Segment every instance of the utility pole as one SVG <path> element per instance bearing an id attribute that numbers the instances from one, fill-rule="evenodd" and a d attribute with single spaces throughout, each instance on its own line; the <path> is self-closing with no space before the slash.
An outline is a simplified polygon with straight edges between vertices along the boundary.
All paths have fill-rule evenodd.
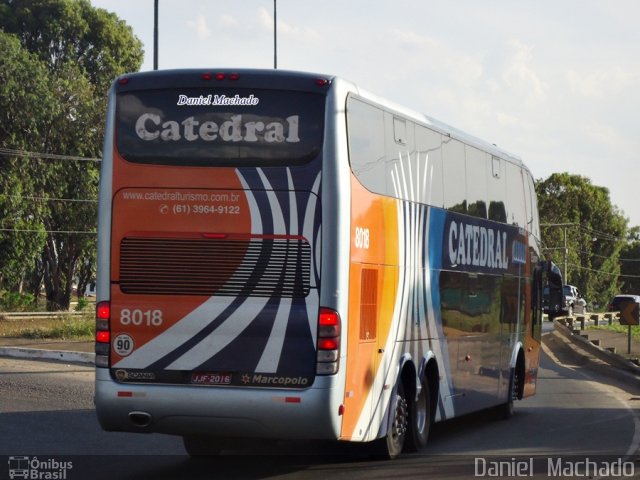
<path id="1" fill-rule="evenodd" d="M 567 271 L 567 257 L 568 253 L 567 242 L 567 226 L 565 225 L 563 229 L 564 233 L 564 239 L 563 260 L 563 274 L 564 284 L 568 284 Z"/>
<path id="2" fill-rule="evenodd" d="M 154 67 L 153 65 L 154 70 L 158 70 L 158 4 L 159 0 L 154 0 Z"/>
<path id="3" fill-rule="evenodd" d="M 541 224 L 540 227 L 562 227 L 563 231 L 563 247 L 551 248 L 543 248 L 546 250 L 563 250 L 563 280 L 564 284 L 569 284 L 567 276 L 568 274 L 568 241 L 567 237 L 568 233 L 568 227 L 573 227 L 579 225 L 575 223 L 556 223 L 554 224 Z"/>
<path id="4" fill-rule="evenodd" d="M 277 69 L 277 13 L 276 4 L 277 0 L 274 0 L 274 69 Z"/>

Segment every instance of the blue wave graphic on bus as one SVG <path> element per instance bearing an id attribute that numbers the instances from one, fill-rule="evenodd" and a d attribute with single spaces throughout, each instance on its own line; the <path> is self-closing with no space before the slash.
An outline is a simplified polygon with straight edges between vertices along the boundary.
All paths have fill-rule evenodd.
<path id="1" fill-rule="evenodd" d="M 321 209 L 318 198 L 320 189 L 320 174 L 302 186 L 294 184 L 288 168 L 284 173 L 266 174 L 261 168 L 251 169 L 237 169 L 237 175 L 244 187 L 251 211 L 251 233 L 255 235 L 303 239 L 311 246 L 310 267 L 311 274 L 310 287 L 307 296 L 282 297 L 278 294 L 268 297 L 249 296 L 251 285 L 259 281 L 271 260 L 272 244 L 264 241 L 256 258 L 251 261 L 252 271 L 247 282 L 246 293 L 231 297 L 212 297 L 163 333 L 117 364 L 116 368 L 142 368 L 159 372 L 166 370 L 254 372 L 292 376 L 300 375 L 310 379 L 315 375 L 317 320 L 319 305 L 318 295 Z M 280 292 L 286 269 L 284 262 L 275 291 Z M 184 343 L 177 345 L 173 341 L 188 338 Z M 312 381 L 304 381 L 301 385 L 308 385 Z M 187 337 L 183 332 L 192 332 Z"/>

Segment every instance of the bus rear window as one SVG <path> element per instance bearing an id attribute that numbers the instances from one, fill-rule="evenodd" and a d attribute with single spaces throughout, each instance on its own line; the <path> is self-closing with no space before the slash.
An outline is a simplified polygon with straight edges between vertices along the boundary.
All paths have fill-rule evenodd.
<path id="1" fill-rule="evenodd" d="M 308 162 L 319 154 L 322 146 L 324 115 L 324 96 L 313 93 L 260 89 L 205 89 L 184 88 L 171 90 L 142 90 L 119 93 L 117 99 L 116 143 L 118 151 L 122 157 L 131 162 L 152 164 L 196 166 L 265 166 L 294 165 Z"/>

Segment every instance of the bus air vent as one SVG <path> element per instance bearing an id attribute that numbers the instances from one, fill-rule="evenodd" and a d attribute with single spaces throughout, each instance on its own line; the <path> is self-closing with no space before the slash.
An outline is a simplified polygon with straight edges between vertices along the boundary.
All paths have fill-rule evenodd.
<path id="1" fill-rule="evenodd" d="M 311 252 L 310 244 L 304 239 L 214 239 L 126 237 L 121 241 L 120 258 L 120 287 L 123 293 L 133 294 L 229 296 L 282 297 L 307 297 L 310 288 Z"/>

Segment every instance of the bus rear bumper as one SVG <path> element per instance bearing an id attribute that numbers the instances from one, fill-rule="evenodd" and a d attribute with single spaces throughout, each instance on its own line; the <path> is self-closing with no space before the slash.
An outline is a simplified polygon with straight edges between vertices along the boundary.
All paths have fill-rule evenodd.
<path id="1" fill-rule="evenodd" d="M 162 433 L 176 435 L 207 435 L 223 437 L 326 440 L 334 440 L 339 438 L 342 418 L 339 413 L 341 397 L 332 386 L 333 379 L 329 377 L 317 377 L 313 387 L 303 390 L 259 388 L 217 387 L 146 384 L 120 384 L 111 378 L 108 369 L 96 368 L 95 406 L 99 422 L 104 430 L 143 433 Z"/>

